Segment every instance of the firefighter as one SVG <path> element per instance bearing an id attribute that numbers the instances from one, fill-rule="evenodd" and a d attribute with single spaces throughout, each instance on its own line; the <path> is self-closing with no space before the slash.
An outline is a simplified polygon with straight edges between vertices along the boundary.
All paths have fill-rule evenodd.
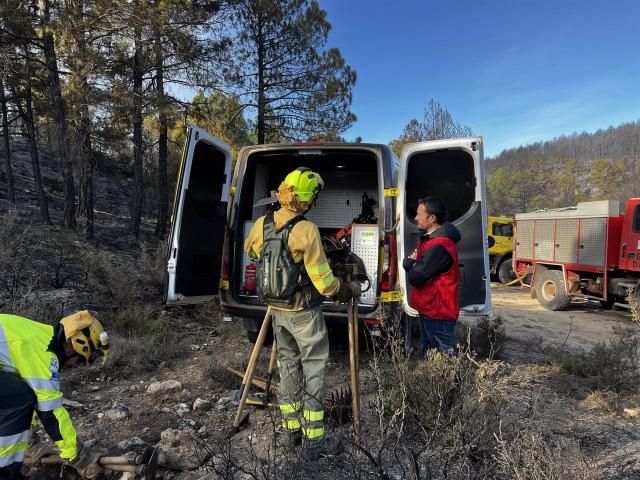
<path id="1" fill-rule="evenodd" d="M 344 282 L 334 276 L 324 252 L 318 226 L 301 216 L 310 209 L 324 185 L 321 176 L 305 167 L 300 167 L 288 174 L 277 190 L 277 198 L 281 209 L 258 218 L 246 239 L 244 247 L 249 256 L 258 259 L 258 291 L 262 299 L 272 307 L 274 332 L 277 345 L 278 365 L 281 380 L 278 401 L 283 420 L 284 444 L 290 448 L 303 444 L 303 458 L 308 461 L 339 455 L 345 449 L 340 439 L 326 434 L 324 424 L 325 369 L 329 353 L 329 341 L 321 306 L 326 297 L 333 297 L 342 303 L 360 295 L 360 284 L 356 282 Z"/>
<path id="2" fill-rule="evenodd" d="M 98 358 L 104 359 L 109 353 L 108 336 L 99 321 L 87 311 L 81 311 L 64 318 L 54 327 L 14 315 L 0 314 L 0 479 L 26 479 L 20 472 L 29 442 L 30 428 L 35 411 L 44 428 L 59 450 L 59 456 L 69 462 L 82 477 L 90 479 L 95 478 L 103 471 L 98 462 L 99 454 L 90 452 L 78 439 L 68 413 L 62 405 L 63 394 L 60 390 L 59 369 L 91 364 Z M 29 454 L 36 465 L 42 456 L 54 452 L 45 443 L 35 443 L 29 449 Z"/>

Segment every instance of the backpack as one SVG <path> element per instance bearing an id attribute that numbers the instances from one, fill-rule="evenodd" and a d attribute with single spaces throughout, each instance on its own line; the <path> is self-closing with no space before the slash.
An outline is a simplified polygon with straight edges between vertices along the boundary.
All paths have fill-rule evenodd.
<path id="1" fill-rule="evenodd" d="M 276 229 L 273 212 L 265 216 L 263 230 L 263 244 L 257 266 L 256 273 L 258 294 L 262 302 L 275 307 L 291 308 L 294 304 L 296 292 L 300 289 L 302 277 L 305 273 L 302 262 L 295 263 L 288 246 L 289 234 L 294 225 L 305 219 L 303 215 L 297 216 L 283 225 L 280 229 Z"/>

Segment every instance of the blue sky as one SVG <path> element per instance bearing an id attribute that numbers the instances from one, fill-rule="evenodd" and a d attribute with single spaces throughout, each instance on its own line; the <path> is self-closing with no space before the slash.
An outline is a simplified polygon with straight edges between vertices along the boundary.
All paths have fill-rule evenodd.
<path id="1" fill-rule="evenodd" d="M 523 0 L 395 0 L 319 0 L 332 25 L 328 46 L 339 48 L 347 61 L 359 73 L 352 108 L 359 120 L 343 135 L 350 140 L 360 135 L 364 141 L 386 143 L 398 136 L 410 118 L 421 118 L 429 98 L 434 98 L 450 111 L 456 120 L 471 127 L 475 134 L 484 135 L 485 156 L 494 156 L 504 149 L 575 132 L 592 131 L 640 118 L 640 0 L 527 1 Z"/>

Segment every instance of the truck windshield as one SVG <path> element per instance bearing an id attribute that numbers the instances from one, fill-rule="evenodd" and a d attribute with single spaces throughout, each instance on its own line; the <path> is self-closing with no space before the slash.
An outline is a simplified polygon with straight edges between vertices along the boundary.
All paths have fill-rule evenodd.
<path id="1" fill-rule="evenodd" d="M 633 230 L 634 234 L 640 232 L 640 205 L 637 205 L 634 210 Z"/>
<path id="2" fill-rule="evenodd" d="M 496 236 L 513 237 L 513 228 L 512 224 L 494 223 L 492 227 L 492 234 Z"/>

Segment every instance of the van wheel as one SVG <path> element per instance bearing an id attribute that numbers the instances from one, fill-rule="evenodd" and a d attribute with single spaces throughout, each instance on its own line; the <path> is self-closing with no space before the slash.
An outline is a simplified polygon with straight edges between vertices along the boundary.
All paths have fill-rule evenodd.
<path id="1" fill-rule="evenodd" d="M 501 283 L 507 283 L 517 278 L 517 276 L 513 270 L 512 265 L 511 258 L 507 258 L 501 262 L 498 268 L 498 277 Z"/>
<path id="2" fill-rule="evenodd" d="M 537 286 L 537 297 L 541 305 L 548 310 L 555 311 L 567 308 L 571 302 L 571 297 L 566 293 L 563 272 L 558 270 L 547 270 L 542 275 Z"/>

